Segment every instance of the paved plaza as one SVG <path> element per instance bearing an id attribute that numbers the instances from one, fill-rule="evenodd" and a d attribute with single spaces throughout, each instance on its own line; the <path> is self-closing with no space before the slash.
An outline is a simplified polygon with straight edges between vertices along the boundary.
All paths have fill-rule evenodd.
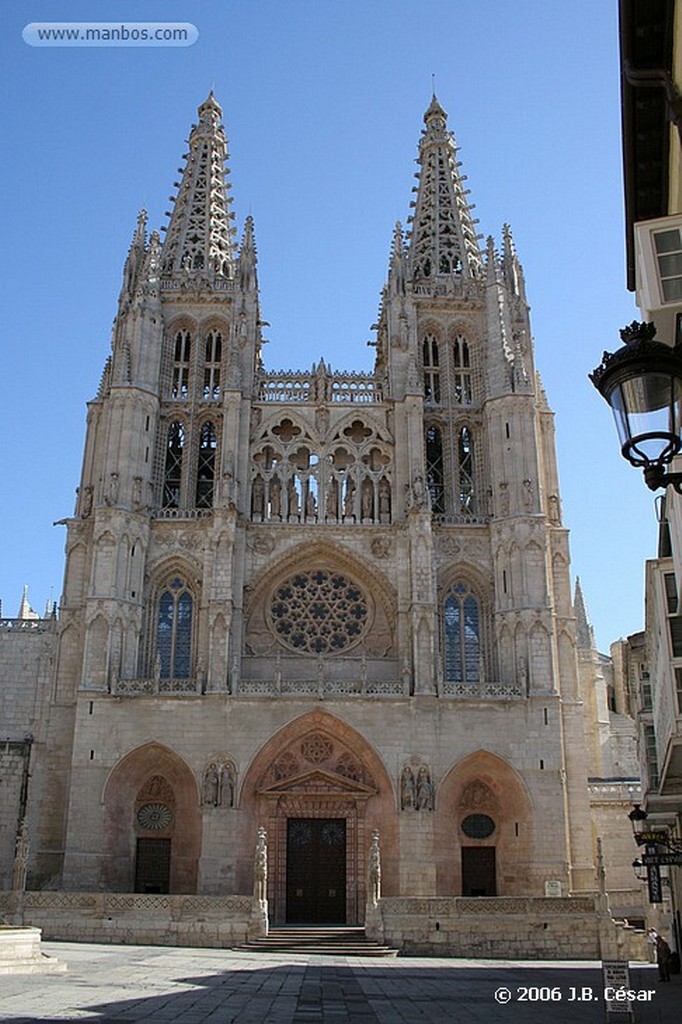
<path id="1" fill-rule="evenodd" d="M 523 1021 L 528 1024 L 605 1024 L 603 985 L 599 964 L 592 962 L 541 963 L 407 958 L 385 959 L 307 955 L 264 954 L 226 950 L 80 944 L 44 942 L 43 951 L 67 964 L 68 970 L 60 974 L 0 976 L 0 1020 L 20 1024 L 39 1022 L 90 1021 L 106 1024 L 129 1022 L 176 1022 L 180 1024 L 308 1024 L 333 1022 L 337 1024 L 504 1024 Z M 659 984 L 655 967 L 640 965 L 631 967 L 630 984 L 633 991 L 650 993 L 646 1001 L 635 1002 L 635 1019 L 643 1024 L 677 1024 L 682 1018 L 682 977 L 677 976 L 668 984 Z"/>

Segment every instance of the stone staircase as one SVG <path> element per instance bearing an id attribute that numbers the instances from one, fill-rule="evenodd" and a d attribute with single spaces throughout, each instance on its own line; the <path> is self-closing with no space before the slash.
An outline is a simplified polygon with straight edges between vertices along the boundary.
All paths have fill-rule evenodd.
<path id="1" fill-rule="evenodd" d="M 270 928 L 268 936 L 252 939 L 248 943 L 234 948 L 242 951 L 274 953 L 375 957 L 396 957 L 398 951 L 368 939 L 363 927 L 339 926 L 289 926 Z"/>

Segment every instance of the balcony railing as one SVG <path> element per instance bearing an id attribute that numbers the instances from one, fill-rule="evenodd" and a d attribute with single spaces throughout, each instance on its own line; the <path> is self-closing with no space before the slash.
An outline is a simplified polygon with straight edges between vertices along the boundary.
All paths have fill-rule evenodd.
<path id="1" fill-rule="evenodd" d="M 383 391 L 373 374 L 353 373 L 330 373 L 286 371 L 279 371 L 261 375 L 257 379 L 257 390 L 258 400 L 264 402 L 303 403 L 309 402 L 367 404 L 375 404 L 383 401 Z"/>

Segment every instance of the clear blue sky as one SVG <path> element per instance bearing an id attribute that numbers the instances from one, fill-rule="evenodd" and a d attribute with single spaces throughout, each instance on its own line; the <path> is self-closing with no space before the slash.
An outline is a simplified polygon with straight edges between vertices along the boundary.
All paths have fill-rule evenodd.
<path id="1" fill-rule="evenodd" d="M 94 396 L 106 356 L 124 261 L 139 208 L 148 208 L 151 228 L 161 226 L 197 107 L 213 86 L 225 112 L 238 230 L 249 212 L 255 217 L 263 314 L 271 324 L 265 358 L 269 368 L 306 367 L 323 355 L 339 370 L 370 367 L 373 350 L 366 347 L 385 276 L 394 221 L 407 219 L 422 115 L 431 98 L 431 75 L 456 137 L 482 234 L 500 239 L 502 223 L 510 222 L 526 274 L 538 366 L 556 419 L 564 517 L 572 532 L 573 573 L 580 575 L 600 647 L 643 626 L 643 561 L 655 553 L 656 525 L 651 492 L 620 457 L 609 410 L 586 379 L 604 349 L 618 347 L 618 329 L 636 316 L 633 298 L 625 289 L 616 2 L 524 0 L 240 0 L 65 2 L 6 4 L 0 54 L 4 132 L 2 277 L 6 294 L 0 362 L 2 386 L 0 468 L 2 475 L 0 590 L 5 616 L 16 615 L 24 582 L 36 609 L 59 597 L 62 582 L 64 529 L 51 523 L 72 513 L 81 460 L 87 400 Z M 196 24 L 200 39 L 188 48 L 34 48 L 21 40 L 25 23 L 53 21 L 181 21 Z"/>

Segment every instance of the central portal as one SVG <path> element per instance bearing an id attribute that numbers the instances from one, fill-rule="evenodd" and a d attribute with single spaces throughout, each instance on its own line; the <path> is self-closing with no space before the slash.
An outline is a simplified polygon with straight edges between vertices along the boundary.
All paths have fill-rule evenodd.
<path id="1" fill-rule="evenodd" d="M 289 818 L 287 822 L 286 923 L 331 924 L 346 924 L 346 820 L 342 818 Z"/>

